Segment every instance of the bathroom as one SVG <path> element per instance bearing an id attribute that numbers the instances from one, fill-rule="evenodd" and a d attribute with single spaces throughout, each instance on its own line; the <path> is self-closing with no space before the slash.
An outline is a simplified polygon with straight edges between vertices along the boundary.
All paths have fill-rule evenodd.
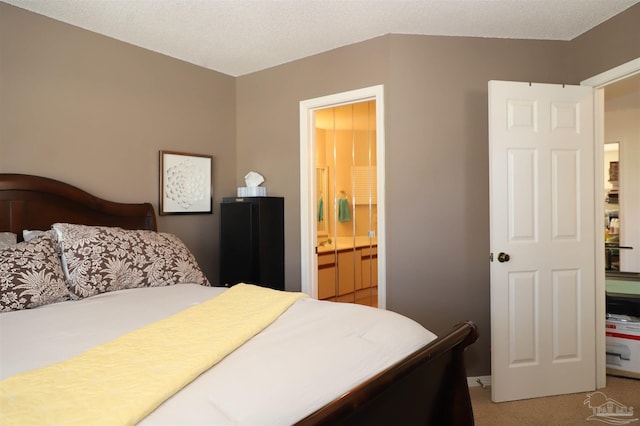
<path id="1" fill-rule="evenodd" d="M 376 306 L 377 300 L 377 201 L 376 156 L 376 115 L 375 100 L 316 110 L 316 190 L 318 271 L 318 295 L 320 299 L 350 302 Z"/>

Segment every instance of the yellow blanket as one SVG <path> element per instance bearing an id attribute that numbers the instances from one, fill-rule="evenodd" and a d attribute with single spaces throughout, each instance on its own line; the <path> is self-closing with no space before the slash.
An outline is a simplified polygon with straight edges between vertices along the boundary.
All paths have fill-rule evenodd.
<path id="1" fill-rule="evenodd" d="M 246 284 L 238 284 L 217 297 L 163 320 L 122 336 L 63 362 L 10 377 L 0 382 L 0 425 L 54 424 L 59 425 L 83 425 L 98 424 L 107 425 L 136 424 L 164 401 L 271 323 L 304 294 L 282 292 Z"/>

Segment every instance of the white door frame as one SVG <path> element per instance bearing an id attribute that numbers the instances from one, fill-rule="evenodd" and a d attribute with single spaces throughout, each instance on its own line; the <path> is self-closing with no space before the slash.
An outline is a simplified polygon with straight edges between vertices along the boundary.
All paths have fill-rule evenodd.
<path id="1" fill-rule="evenodd" d="M 595 164 L 595 200 L 604 200 L 604 189 L 602 183 L 602 177 L 604 173 L 604 145 L 605 141 L 604 132 L 604 88 L 608 85 L 636 74 L 640 73 L 640 57 L 619 66 L 599 74 L 581 82 L 581 86 L 590 86 L 594 88 L 594 98 L 595 154 L 594 158 Z M 597 273 L 595 283 L 596 293 L 595 297 L 596 307 L 596 387 L 601 388 L 606 387 L 606 331 L 605 327 L 606 310 L 605 259 L 604 250 L 596 250 L 595 264 Z M 596 238 L 598 243 L 604 247 L 604 236 L 602 230 L 602 221 L 596 220 Z M 596 218 L 604 218 L 604 203 L 595 202 Z"/>
<path id="2" fill-rule="evenodd" d="M 385 224 L 385 167 L 384 86 L 379 85 L 307 100 L 300 101 L 300 183 L 301 239 L 301 291 L 317 299 L 317 256 L 315 250 L 317 242 L 317 233 L 315 205 L 316 169 L 315 113 L 316 110 L 372 100 L 376 100 L 376 119 L 377 217 L 378 263 L 378 308 L 386 309 L 386 243 Z"/>

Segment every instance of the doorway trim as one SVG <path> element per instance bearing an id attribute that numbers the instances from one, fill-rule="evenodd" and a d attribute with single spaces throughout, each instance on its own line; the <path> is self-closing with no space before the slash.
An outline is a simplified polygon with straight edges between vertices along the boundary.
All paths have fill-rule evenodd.
<path id="1" fill-rule="evenodd" d="M 301 227 L 301 291 L 316 299 L 318 294 L 316 245 L 317 239 L 316 215 L 314 210 L 315 200 L 311 194 L 315 194 L 316 176 L 315 170 L 316 164 L 315 116 L 316 110 L 329 108 L 372 100 L 376 100 L 377 200 L 378 277 L 378 307 L 386 310 L 386 244 L 385 221 L 385 168 L 384 85 L 378 85 L 306 100 L 300 102 L 300 195 Z"/>
<path id="2" fill-rule="evenodd" d="M 604 173 L 604 145 L 605 141 L 604 130 L 604 116 L 605 86 L 640 73 L 640 57 L 582 81 L 580 85 L 594 87 L 594 110 L 595 154 L 594 158 L 595 164 L 595 200 L 604 200 L 604 190 L 602 183 L 602 177 Z M 595 277 L 596 329 L 596 388 L 606 387 L 606 294 L 604 250 L 596 250 L 595 268 L 598 272 Z M 598 244 L 604 246 L 604 236 L 601 228 L 602 222 L 596 219 L 596 238 Z M 596 218 L 604 218 L 604 204 L 595 202 Z"/>

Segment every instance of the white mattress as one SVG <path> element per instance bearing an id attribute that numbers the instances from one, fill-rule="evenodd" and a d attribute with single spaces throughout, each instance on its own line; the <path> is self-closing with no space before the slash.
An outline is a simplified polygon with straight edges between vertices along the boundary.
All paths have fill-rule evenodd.
<path id="1" fill-rule="evenodd" d="M 140 423 L 146 425 L 234 425 L 282 425 L 296 422 L 363 381 L 434 339 L 435 335 L 412 320 L 392 312 L 357 305 L 318 301 L 305 297 L 298 301 L 267 328 L 167 401 Z M 124 290 L 103 294 L 79 301 L 70 301 L 28 310 L 0 314 L 0 379 L 24 371 L 58 362 L 112 339 L 220 294 L 225 289 L 184 284 L 167 287 Z"/>

